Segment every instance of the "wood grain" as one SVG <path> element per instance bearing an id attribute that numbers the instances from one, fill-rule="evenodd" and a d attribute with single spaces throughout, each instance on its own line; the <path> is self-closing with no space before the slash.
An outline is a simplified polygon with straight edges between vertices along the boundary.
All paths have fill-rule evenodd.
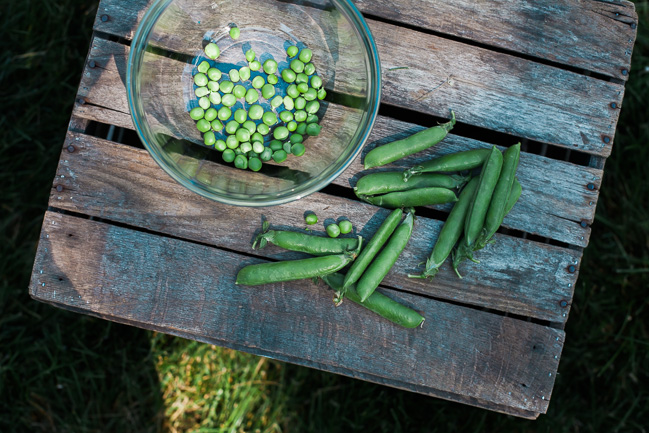
<path id="1" fill-rule="evenodd" d="M 633 3 L 625 0 L 580 2 L 572 0 L 553 0 L 512 2 L 507 0 L 480 2 L 465 0 L 451 2 L 411 0 L 356 0 L 355 4 L 362 13 L 370 17 L 377 17 L 482 44 L 533 57 L 610 76 L 622 80 L 627 80 L 629 76 L 631 53 L 635 40 L 638 20 Z M 151 2 L 144 0 L 125 2 L 106 0 L 101 2 L 94 29 L 132 39 L 137 25 Z M 120 18 L 102 21 L 103 14 Z"/>
<path id="2" fill-rule="evenodd" d="M 517 1 L 501 0 L 486 2 L 471 0 L 452 1 L 388 0 L 358 0 L 354 2 L 364 14 L 414 26 L 478 43 L 568 66 L 602 74 L 626 81 L 629 76 L 631 52 L 636 37 L 637 17 L 634 4 L 629 1 L 592 1 L 582 2 L 570 0 L 534 1 Z"/>
<path id="3" fill-rule="evenodd" d="M 277 228 L 298 228 L 304 225 L 303 215 L 306 210 L 314 211 L 322 221 L 347 216 L 354 224 L 356 233 L 368 238 L 374 233 L 389 211 L 356 201 L 317 192 L 294 203 L 260 209 L 225 206 L 203 198 L 183 188 L 161 170 L 145 151 L 80 134 L 69 134 L 65 145 L 75 145 L 75 153 L 65 153 L 60 162 L 50 200 L 52 207 L 94 216 L 124 224 L 249 254 L 253 237 L 260 227 L 262 218 L 266 218 Z M 467 264 L 464 268 L 465 277 L 461 281 L 447 265 L 433 281 L 406 278 L 406 274 L 416 272 L 418 264 L 426 259 L 441 227 L 441 221 L 419 217 L 407 248 L 385 280 L 385 284 L 412 292 L 524 316 L 561 323 L 565 322 L 569 307 L 561 307 L 561 301 L 571 299 L 578 272 L 570 273 L 566 269 L 580 261 L 582 252 L 497 234 L 497 242 L 478 253 L 481 265 Z M 273 246 L 254 253 L 273 259 L 299 258 L 298 253 L 289 253 Z"/>
<path id="4" fill-rule="evenodd" d="M 167 332 L 286 361 L 388 385 L 412 389 L 426 394 L 482 406 L 492 404 L 506 412 L 532 417 L 547 410 L 564 340 L 563 331 L 515 319 L 384 289 L 384 293 L 416 309 L 429 318 L 420 329 L 402 329 L 374 316 L 349 301 L 335 308 L 329 291 L 308 281 L 253 287 L 236 287 L 233 279 L 240 266 L 261 261 L 231 252 L 48 211 L 45 217 L 29 292 L 35 299 L 78 311 L 151 329 L 163 329 Z M 138 268 L 139 278 L 132 279 L 132 268 Z"/>
<path id="5" fill-rule="evenodd" d="M 505 221 L 503 226 L 581 247 L 586 247 L 590 234 L 590 224 L 593 220 L 603 170 L 581 166 L 528 153 L 523 153 L 519 170 L 519 177 L 524 187 L 523 197 Z M 87 104 L 77 105 L 75 115 L 108 123 L 118 122 L 119 126 L 134 128 L 124 114 L 130 112 L 125 96 L 125 56 L 129 53 L 123 45 L 96 37 L 92 44 L 91 57 L 99 67 L 85 69 L 79 99 L 86 100 Z M 419 131 L 424 127 L 378 115 L 377 120 L 363 152 L 341 176 L 334 180 L 335 184 L 348 187 L 353 185 L 364 170 L 361 163 L 363 155 L 374 147 Z M 487 143 L 450 134 L 441 144 L 430 150 L 405 159 L 384 169 L 393 169 L 414 165 L 434 156 L 477 147 L 487 147 Z M 346 108 L 330 104 L 325 120 L 342 116 Z M 325 127 L 324 134 L 341 132 Z M 586 188 L 589 183 L 593 184 L 594 190 Z M 111 113 L 104 108 L 111 108 L 116 113 Z M 327 160 L 322 154 L 318 160 Z M 581 221 L 588 223 L 582 228 Z M 495 143 L 508 145 L 513 143 Z"/>
<path id="6" fill-rule="evenodd" d="M 376 41 L 383 68 L 382 102 L 445 118 L 450 108 L 455 109 L 459 121 L 529 139 L 603 156 L 609 156 L 620 109 L 611 109 L 611 103 L 620 108 L 623 96 L 624 86 L 507 54 L 501 53 L 374 20 L 367 20 Z M 130 37 L 149 1 L 141 0 L 128 6 L 116 6 L 121 18 L 119 24 L 99 21 L 96 25 L 96 30 L 115 34 L 121 37 Z M 111 10 L 116 0 L 104 0 L 100 7 L 107 11 Z M 338 76 L 335 82 L 343 84 L 344 76 Z M 390 70 L 405 65 L 408 69 Z M 412 46 L 423 48 L 413 51 Z"/>

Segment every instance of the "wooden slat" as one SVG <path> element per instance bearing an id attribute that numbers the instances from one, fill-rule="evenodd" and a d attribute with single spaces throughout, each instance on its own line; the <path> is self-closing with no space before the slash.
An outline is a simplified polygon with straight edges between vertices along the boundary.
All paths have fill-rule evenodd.
<path id="1" fill-rule="evenodd" d="M 628 1 L 584 1 L 563 0 L 517 1 L 501 0 L 486 2 L 471 0 L 452 1 L 388 0 L 355 0 L 355 4 L 363 13 L 453 36 L 509 51 L 605 75 L 626 81 L 629 76 L 631 52 L 636 36 L 637 16 L 633 2 Z"/>
<path id="2" fill-rule="evenodd" d="M 603 156 L 610 154 L 619 112 L 618 108 L 611 108 L 611 103 L 620 108 L 623 96 L 624 86 L 502 53 L 498 53 L 440 37 L 372 20 L 368 21 L 377 44 L 383 68 L 382 100 L 387 103 L 433 115 L 445 117 L 451 107 L 455 110 L 459 121 L 529 139 Z M 115 8 L 120 17 L 119 22 L 98 20 L 94 29 L 130 38 L 149 2 L 140 0 L 125 7 L 115 0 L 104 0 L 99 7 L 107 12 Z M 176 49 L 182 49 L 183 40 L 175 39 L 168 42 L 180 44 Z M 391 68 L 404 66 L 409 68 L 390 71 Z M 413 45 L 422 49 L 413 50 Z"/>
<path id="3" fill-rule="evenodd" d="M 593 222 L 602 170 L 577 165 L 523 152 L 518 176 L 524 187 L 523 198 L 504 222 L 504 226 L 581 247 L 587 246 L 591 227 L 581 227 L 580 221 Z M 132 123 L 123 117 L 129 110 L 125 95 L 125 62 L 129 47 L 99 38 L 94 38 L 90 58 L 101 67 L 85 68 L 79 98 L 89 102 L 76 107 L 75 115 L 132 128 Z M 379 115 L 362 155 L 370 149 L 389 140 L 399 139 L 422 129 L 422 127 Z M 416 164 L 435 155 L 440 155 L 456 151 L 489 146 L 485 143 L 451 134 L 439 145 L 433 149 L 403 160 L 386 168 L 391 169 Z M 353 186 L 363 170 L 361 158 L 357 158 L 352 164 L 334 183 L 346 187 Z M 338 116 L 339 107 L 331 105 L 324 120 Z M 111 113 L 103 108 L 94 106 L 100 104 L 117 112 Z M 593 184 L 594 190 L 586 188 L 589 183 Z"/>
<path id="4" fill-rule="evenodd" d="M 145 151 L 80 134 L 69 133 L 64 149 L 71 144 L 76 148 L 74 153 L 65 153 L 60 162 L 50 200 L 52 207 L 85 214 L 249 254 L 253 237 L 260 227 L 263 216 L 277 227 L 302 227 L 304 210 L 313 210 L 322 220 L 346 216 L 354 223 L 357 233 L 369 239 L 390 211 L 352 200 L 317 193 L 292 203 L 260 209 L 225 206 L 203 198 L 183 188 L 163 172 Z M 569 307 L 560 304 L 571 299 L 578 272 L 568 273 L 568 267 L 575 264 L 577 268 L 582 252 L 497 234 L 497 241 L 479 253 L 480 265 L 469 263 L 463 266 L 465 276 L 461 281 L 447 265 L 433 281 L 406 278 L 428 255 L 441 227 L 440 221 L 419 217 L 407 248 L 385 280 L 385 284 L 408 291 L 534 318 L 562 323 L 566 321 Z M 297 258 L 298 254 L 286 252 L 275 247 L 269 247 L 254 253 L 276 259 Z"/>
<path id="5" fill-rule="evenodd" d="M 29 292 L 35 299 L 78 311 L 151 329 L 157 329 L 298 364 L 368 380 L 459 401 L 531 418 L 547 409 L 564 339 L 563 331 L 434 300 L 386 290 L 388 295 L 417 309 L 428 319 L 422 328 L 407 330 L 375 317 L 349 301 L 336 308 L 331 301 L 331 292 L 308 281 L 253 287 L 238 287 L 233 284 L 238 267 L 260 260 L 230 252 L 84 219 L 48 212 L 45 217 Z M 138 269 L 139 279 L 132 279 L 133 268 Z"/>
<path id="6" fill-rule="evenodd" d="M 606 75 L 626 81 L 629 76 L 631 52 L 636 36 L 637 16 L 633 2 L 624 0 L 583 2 L 567 0 L 548 0 L 515 2 L 504 0 L 485 2 L 465 0 L 451 2 L 411 0 L 356 0 L 355 4 L 362 13 L 417 27 L 522 54 Z M 95 23 L 95 29 L 130 39 L 134 36 L 136 25 L 151 2 L 142 0 L 128 2 L 102 1 Z M 102 21 L 103 14 L 120 18 Z"/>

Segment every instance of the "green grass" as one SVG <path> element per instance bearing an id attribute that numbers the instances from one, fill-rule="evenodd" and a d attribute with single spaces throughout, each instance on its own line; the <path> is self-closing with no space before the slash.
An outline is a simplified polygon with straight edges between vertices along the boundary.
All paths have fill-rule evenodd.
<path id="1" fill-rule="evenodd" d="M 4 1 L 0 11 L 0 168 L 1 201 L 0 262 L 0 432 L 248 432 L 332 432 L 367 431 L 390 432 L 645 432 L 649 423 L 649 332 L 647 325 L 649 270 L 649 183 L 646 173 L 649 160 L 649 118 L 645 115 L 649 92 L 649 3 L 636 1 L 640 21 L 632 68 L 612 154 L 607 163 L 590 244 L 586 249 L 567 327 L 567 337 L 549 412 L 535 421 L 528 421 L 199 343 L 137 329 L 61 310 L 30 300 L 27 288 L 42 218 L 88 46 L 97 1 L 65 0 L 55 1 Z"/>

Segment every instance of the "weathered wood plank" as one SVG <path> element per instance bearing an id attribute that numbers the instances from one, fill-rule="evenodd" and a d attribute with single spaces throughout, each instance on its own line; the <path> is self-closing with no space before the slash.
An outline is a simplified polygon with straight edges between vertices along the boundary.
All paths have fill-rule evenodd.
<path id="1" fill-rule="evenodd" d="M 584 2 L 567 0 L 527 1 L 515 1 L 503 0 L 484 2 L 469 0 L 454 1 L 388 0 L 358 0 L 354 3 L 365 14 L 403 23 L 510 51 L 602 74 L 626 81 L 629 76 L 631 52 L 635 39 L 638 19 L 633 2 L 621 0 L 612 2 L 590 1 Z"/>
<path id="2" fill-rule="evenodd" d="M 623 96 L 624 86 L 502 53 L 498 53 L 436 36 L 372 20 L 367 20 L 377 44 L 383 67 L 382 102 L 444 117 L 452 107 L 461 122 L 510 134 L 533 140 L 604 156 L 610 155 L 619 112 L 619 108 L 611 108 L 611 103 L 620 108 Z M 141 11 L 147 8 L 149 1 L 141 0 L 129 6 L 116 6 L 120 24 L 98 22 L 96 29 L 128 37 L 139 21 Z M 107 10 L 113 7 L 114 0 L 105 0 L 100 7 Z M 409 68 L 390 71 L 391 68 L 404 66 Z M 344 77 L 336 76 L 336 84 Z M 172 40 L 179 45 L 185 42 Z"/>
<path id="3" fill-rule="evenodd" d="M 35 299 L 111 319 L 117 318 L 142 327 L 159 329 L 281 360 L 454 400 L 460 395 L 480 406 L 493 404 L 507 412 L 509 406 L 520 414 L 544 413 L 547 409 L 564 339 L 564 331 L 459 306 L 388 290 L 383 292 L 415 308 L 429 318 L 422 328 L 407 330 L 375 317 L 348 301 L 336 308 L 331 301 L 331 292 L 308 281 L 253 287 L 238 287 L 233 284 L 236 273 L 241 266 L 260 260 L 226 251 L 60 214 L 48 212 L 45 217 L 29 291 Z"/>
<path id="4" fill-rule="evenodd" d="M 602 170 L 577 165 L 532 154 L 523 153 L 518 175 L 524 185 L 524 195 L 520 202 L 503 224 L 507 227 L 582 247 L 587 246 L 590 233 L 589 225 L 593 220 L 602 174 Z M 125 53 L 123 45 L 95 37 L 92 52 L 95 68 L 85 68 L 80 95 L 88 104 L 78 105 L 75 114 L 108 123 L 118 122 L 123 127 L 126 121 L 122 115 L 130 111 L 125 96 Z M 384 117 L 379 115 L 362 155 L 370 149 L 389 140 L 398 139 L 422 129 L 421 126 Z M 418 163 L 433 156 L 471 148 L 489 146 L 485 143 L 451 134 L 439 145 L 433 149 L 403 160 L 386 168 L 393 169 Z M 352 164 L 334 183 L 343 186 L 353 186 L 363 170 L 361 158 L 357 158 Z M 343 107 L 330 105 L 324 120 L 342 115 Z M 114 109 L 117 113 L 109 113 L 94 104 Z M 586 228 L 579 225 L 583 221 L 587 223 Z M 593 183 L 593 189 L 588 189 L 587 185 Z M 323 154 L 319 160 L 327 160 Z M 325 128 L 325 133 L 331 132 L 329 128 Z M 132 123 L 124 127 L 133 128 Z M 106 116 L 104 121 L 99 116 Z"/>
<path id="5" fill-rule="evenodd" d="M 163 172 L 145 151 L 80 134 L 69 134 L 66 145 L 73 144 L 77 150 L 73 153 L 65 153 L 59 164 L 50 200 L 51 207 L 73 211 L 249 254 L 253 237 L 260 227 L 262 216 L 278 227 L 303 227 L 305 210 L 313 210 L 322 220 L 346 216 L 354 223 L 357 233 L 369 239 L 390 211 L 356 201 L 320 193 L 313 194 L 296 202 L 260 209 L 225 206 L 203 198 L 183 188 Z M 407 248 L 385 280 L 386 285 L 408 291 L 529 317 L 561 323 L 566 321 L 570 304 L 562 306 L 561 301 L 571 300 L 577 273 L 568 273 L 568 267 L 580 261 L 581 251 L 557 247 L 499 234 L 496 242 L 480 252 L 481 265 L 466 264 L 465 275 L 461 281 L 447 265 L 433 281 L 406 278 L 406 274 L 415 272 L 418 264 L 426 259 L 441 227 L 441 221 L 419 217 Z M 254 253 L 275 259 L 296 258 L 299 254 L 286 252 L 273 246 Z"/>
<path id="6" fill-rule="evenodd" d="M 356 0 L 355 4 L 363 14 L 374 16 L 417 27 L 522 54 L 606 75 L 626 81 L 629 76 L 631 53 L 635 40 L 638 19 L 633 2 L 624 0 L 604 2 L 600 1 L 581 2 L 568 0 L 554 1 L 514 2 L 503 0 L 488 3 L 465 0 L 450 2 L 410 0 Z M 101 4 L 94 25 L 97 30 L 132 39 L 137 25 L 151 2 L 145 0 L 125 2 L 103 0 Z M 100 18 L 105 14 L 110 18 L 105 21 Z"/>

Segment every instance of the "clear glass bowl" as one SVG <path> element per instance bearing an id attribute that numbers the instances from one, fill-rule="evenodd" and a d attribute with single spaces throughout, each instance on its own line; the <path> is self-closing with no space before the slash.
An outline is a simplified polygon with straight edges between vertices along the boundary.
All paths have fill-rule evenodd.
<path id="1" fill-rule="evenodd" d="M 177 182 L 198 194 L 226 204 L 248 206 L 264 206 L 281 204 L 301 198 L 326 186 L 342 173 L 359 153 L 369 134 L 377 113 L 380 99 L 380 66 L 376 47 L 367 24 L 349 0 L 315 0 L 303 1 L 269 0 L 159 0 L 147 11 L 133 39 L 127 69 L 127 90 L 132 119 L 143 144 L 157 163 Z M 266 162 L 260 171 L 241 170 L 223 161 L 220 151 L 204 147 L 202 135 L 187 112 L 198 104 L 192 79 L 200 62 L 206 59 L 203 48 L 210 41 L 220 46 L 221 56 L 213 62 L 225 75 L 231 69 L 248 65 L 244 53 L 252 47 L 261 62 L 274 57 L 280 70 L 288 66 L 286 48 L 291 45 L 312 49 L 314 64 L 327 92 L 318 112 L 322 128 L 320 135 L 305 137 L 305 155 L 298 157 L 290 155 L 284 163 Z M 232 25 L 240 28 L 240 37 L 234 41 L 229 34 Z M 287 89 L 281 77 L 276 87 L 280 93 Z M 232 112 L 246 101 L 239 99 Z"/>

